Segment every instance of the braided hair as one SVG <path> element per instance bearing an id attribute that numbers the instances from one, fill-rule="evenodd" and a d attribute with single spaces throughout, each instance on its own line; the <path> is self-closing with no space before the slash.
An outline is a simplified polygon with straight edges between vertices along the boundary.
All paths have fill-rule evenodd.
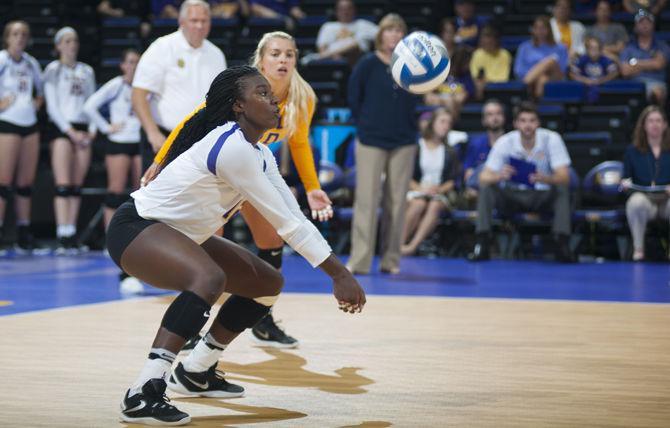
<path id="1" fill-rule="evenodd" d="M 234 102 L 241 98 L 244 87 L 244 79 L 250 76 L 261 75 L 255 67 L 244 65 L 229 68 L 218 74 L 211 84 L 206 97 L 205 107 L 201 109 L 184 124 L 167 153 L 159 168 L 162 169 L 217 127 L 222 125 L 229 121 L 234 121 L 238 118 L 233 110 Z"/>

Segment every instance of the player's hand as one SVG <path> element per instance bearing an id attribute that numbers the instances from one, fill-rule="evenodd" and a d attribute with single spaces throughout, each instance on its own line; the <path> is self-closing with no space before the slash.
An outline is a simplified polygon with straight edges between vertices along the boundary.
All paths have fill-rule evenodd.
<path id="1" fill-rule="evenodd" d="M 123 129 L 125 124 L 123 122 L 121 123 L 114 123 L 110 125 L 109 129 L 108 134 L 113 134 L 118 132 L 122 130 Z"/>
<path id="2" fill-rule="evenodd" d="M 166 138 L 160 131 L 156 130 L 149 133 L 147 134 L 147 138 L 155 153 L 157 153 L 160 149 L 164 143 Z"/>
<path id="3" fill-rule="evenodd" d="M 312 218 L 321 222 L 326 221 L 332 218 L 334 213 L 332 207 L 332 203 L 327 194 L 323 190 L 317 189 L 307 193 L 308 204 L 311 210 Z"/>
<path id="4" fill-rule="evenodd" d="M 347 271 L 342 273 L 340 276 L 333 278 L 333 293 L 338 302 L 340 311 L 351 313 L 361 312 L 366 302 L 366 297 L 364 291 L 352 274 Z"/>
<path id="5" fill-rule="evenodd" d="M 501 181 L 509 181 L 512 176 L 515 175 L 516 171 L 515 168 L 508 164 L 504 164 L 500 173 L 500 177 Z"/>
<path id="6" fill-rule="evenodd" d="M 0 111 L 4 110 L 13 104 L 14 101 L 16 97 L 12 94 L 11 94 L 4 97 L 0 98 Z"/>
<path id="7" fill-rule="evenodd" d="M 141 178 L 140 181 L 141 186 L 143 187 L 145 186 L 155 178 L 159 171 L 159 165 L 155 162 L 150 165 L 150 166 L 145 172 Z"/>
<path id="8" fill-rule="evenodd" d="M 619 186 L 621 192 L 622 191 L 627 191 L 630 187 L 632 184 L 632 179 L 630 178 L 624 178 L 626 179 L 622 179 Z"/>

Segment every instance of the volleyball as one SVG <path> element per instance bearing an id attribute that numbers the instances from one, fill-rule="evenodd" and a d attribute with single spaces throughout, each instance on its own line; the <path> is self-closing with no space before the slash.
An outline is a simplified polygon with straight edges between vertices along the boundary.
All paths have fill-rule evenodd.
<path id="1" fill-rule="evenodd" d="M 446 80 L 450 69 L 450 61 L 446 47 L 436 35 L 422 31 L 415 31 L 403 38 L 394 49 L 391 61 L 391 74 L 396 83 L 407 91 L 417 94 L 425 94 L 435 89 Z"/>

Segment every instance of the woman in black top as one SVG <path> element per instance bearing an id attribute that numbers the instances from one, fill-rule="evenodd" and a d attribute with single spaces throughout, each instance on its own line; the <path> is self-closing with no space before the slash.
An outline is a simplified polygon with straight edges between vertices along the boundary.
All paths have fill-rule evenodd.
<path id="1" fill-rule="evenodd" d="M 646 226 L 649 220 L 659 217 L 665 219 L 670 218 L 670 134 L 668 130 L 668 122 L 666 114 L 660 107 L 653 105 L 643 110 L 637 122 L 633 136 L 633 144 L 627 148 L 624 158 L 624 179 L 621 186 L 625 189 L 629 189 L 631 185 L 656 187 L 661 186 L 665 187 L 664 191 L 656 192 L 647 192 L 637 191 L 631 194 L 626 204 L 626 214 L 634 245 L 633 261 L 640 261 L 644 259 L 644 239 Z"/>
<path id="2" fill-rule="evenodd" d="M 385 232 L 381 267 L 381 271 L 394 274 L 399 272 L 401 237 L 408 188 L 417 147 L 417 124 L 415 110 L 420 98 L 400 88 L 392 79 L 390 69 L 391 55 L 396 45 L 405 36 L 407 29 L 406 24 L 399 15 L 389 14 L 380 21 L 375 43 L 376 51 L 363 57 L 353 69 L 348 86 L 348 100 L 357 128 L 358 140 L 356 144 L 356 184 L 352 230 L 352 247 L 348 266 L 353 272 L 364 274 L 369 272 L 375 250 L 379 199 L 383 200 L 385 224 L 383 228 Z M 382 190 L 382 178 L 385 174 L 386 179 Z"/>

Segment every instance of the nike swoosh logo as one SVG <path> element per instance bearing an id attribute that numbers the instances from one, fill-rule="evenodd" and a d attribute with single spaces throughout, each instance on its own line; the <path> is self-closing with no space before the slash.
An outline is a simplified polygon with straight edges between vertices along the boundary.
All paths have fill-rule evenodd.
<path id="1" fill-rule="evenodd" d="M 280 250 L 278 251 L 271 251 L 271 255 L 274 256 L 280 255 L 283 252 Z"/>
<path id="2" fill-rule="evenodd" d="M 146 401 L 142 400 L 140 400 L 140 404 L 130 409 L 127 409 L 123 411 L 126 412 L 132 412 L 137 411 L 143 409 L 147 405 Z"/>
<path id="3" fill-rule="evenodd" d="M 205 312 L 203 316 L 207 318 L 211 317 L 210 316 L 210 311 L 206 311 L 208 312 Z"/>
<path id="4" fill-rule="evenodd" d="M 268 340 L 270 336 L 269 333 L 262 331 L 256 331 L 256 334 L 264 339 Z"/>
<path id="5" fill-rule="evenodd" d="M 195 381 L 189 377 L 185 374 L 184 373 L 184 377 L 190 382 L 196 386 L 197 386 L 203 389 L 208 389 L 209 385 L 208 381 L 203 384 Z"/>

